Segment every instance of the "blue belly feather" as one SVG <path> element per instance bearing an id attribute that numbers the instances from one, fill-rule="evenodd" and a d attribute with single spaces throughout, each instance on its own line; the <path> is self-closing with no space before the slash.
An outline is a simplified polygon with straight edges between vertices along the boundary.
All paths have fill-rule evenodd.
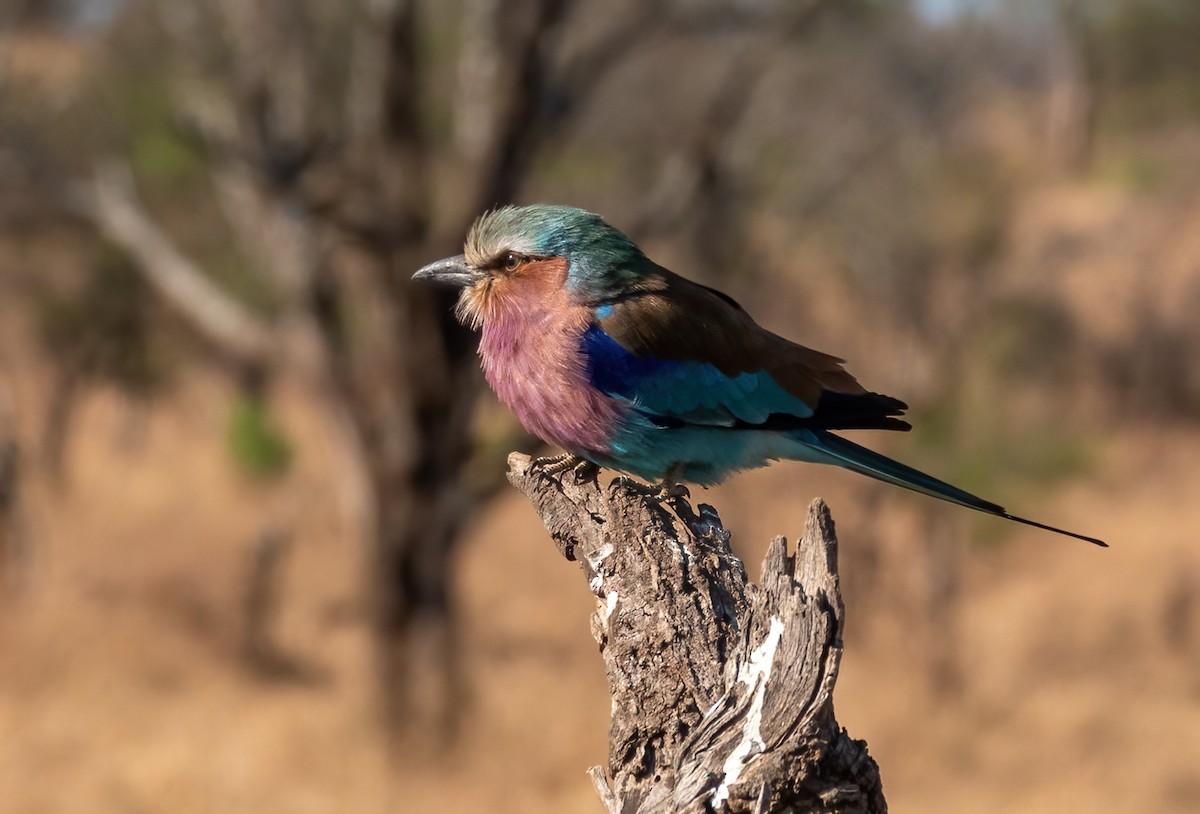
<path id="1" fill-rule="evenodd" d="M 637 357 L 618 343 L 595 324 L 586 331 L 582 339 L 591 385 L 629 407 L 609 438 L 610 456 L 595 462 L 653 481 L 661 480 L 675 467 L 680 479 L 705 485 L 718 483 L 734 471 L 761 466 L 777 458 L 809 459 L 807 431 L 785 433 L 769 429 L 754 430 L 773 416 L 811 417 L 814 411 L 807 403 L 787 392 L 765 371 L 748 371 L 728 376 L 710 363 Z"/>

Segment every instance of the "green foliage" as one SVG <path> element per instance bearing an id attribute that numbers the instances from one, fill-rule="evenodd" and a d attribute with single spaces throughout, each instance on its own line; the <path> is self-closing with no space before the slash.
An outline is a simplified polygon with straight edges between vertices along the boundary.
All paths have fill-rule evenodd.
<path id="1" fill-rule="evenodd" d="M 1013 494 L 1017 489 L 1050 485 L 1088 471 L 1095 458 L 1095 443 L 1070 425 L 1061 415 L 1047 417 L 1034 422 L 1004 421 L 999 407 L 985 415 L 978 410 L 965 411 L 959 404 L 947 403 L 932 409 L 914 412 L 913 439 L 921 450 L 919 463 L 945 480 L 985 496 L 1003 500 L 1006 494 Z"/>
<path id="2" fill-rule="evenodd" d="M 184 138 L 176 128 L 159 126 L 136 131 L 130 150 L 131 162 L 136 174 L 170 184 L 177 184 L 195 182 L 204 176 L 204 156 L 193 141 Z"/>
<path id="3" fill-rule="evenodd" d="M 87 147 L 107 157 L 114 154 L 127 158 L 136 178 L 140 195 L 173 241 L 226 292 L 257 311 L 269 314 L 276 305 L 275 291 L 267 275 L 261 274 L 241 251 L 217 199 L 210 173 L 212 158 L 203 139 L 186 125 L 180 107 L 187 104 L 182 77 L 187 77 L 188 54 L 169 47 L 172 40 L 159 29 L 156 13 L 126 14 L 117 29 L 109 34 L 109 48 L 72 115 L 81 128 L 86 127 L 92 142 Z M 215 60 L 229 57 L 218 48 L 211 56 Z"/>
<path id="4" fill-rule="evenodd" d="M 260 313 L 271 313 L 276 305 L 275 291 L 270 281 L 241 252 L 215 198 L 209 172 L 209 157 L 201 140 L 181 127 L 170 90 L 158 76 L 144 76 L 127 65 L 113 75 L 109 92 L 115 103 L 110 115 L 115 119 L 123 147 L 147 204 L 170 235 L 225 292 Z"/>
<path id="5" fill-rule="evenodd" d="M 109 114 L 128 141 L 128 149 L 134 169 L 139 175 L 176 183 L 196 179 L 202 166 L 197 145 L 186 144 L 178 128 L 170 91 L 163 72 L 147 71 L 135 59 L 134 64 L 119 61 L 114 67 L 108 84 Z"/>
<path id="6" fill-rule="evenodd" d="M 290 443 L 273 421 L 265 400 L 256 394 L 243 398 L 236 404 L 230 418 L 227 433 L 227 441 L 231 452 L 240 469 L 254 477 L 266 480 L 278 478 L 288 471 L 292 458 L 292 447 Z"/>
<path id="7" fill-rule="evenodd" d="M 125 67 L 116 72 L 110 85 L 115 108 L 112 112 L 123 132 L 120 136 L 143 195 L 161 221 L 181 247 L 226 290 L 242 302 L 260 311 L 270 312 L 274 300 L 272 291 L 264 276 L 257 273 L 239 252 L 214 198 L 208 171 L 208 156 L 201 141 L 180 127 L 170 90 L 160 78 L 144 76 Z"/>
<path id="8" fill-rule="evenodd" d="M 1086 471 L 1092 459 L 1090 445 L 1082 438 L 1073 435 L 1069 429 L 1058 425 L 1051 427 L 1032 427 L 1020 428 L 1016 436 L 1003 437 L 996 435 L 987 443 L 980 444 L 962 453 L 957 464 L 962 482 L 979 484 L 979 488 L 991 491 L 992 485 L 1006 484 L 1019 483 L 1026 486 L 1051 484 Z"/>
<path id="9" fill-rule="evenodd" d="M 1115 151 L 1096 167 L 1096 176 L 1100 180 L 1137 193 L 1153 193 L 1161 188 L 1172 179 L 1167 164 L 1162 157 L 1144 149 L 1132 145 L 1127 148 Z"/>
<path id="10" fill-rule="evenodd" d="M 983 314 L 957 362 L 960 373 L 947 380 L 952 389 L 936 398 L 935 406 L 915 411 L 913 439 L 928 459 L 927 465 L 948 481 L 1001 501 L 1020 486 L 1045 486 L 1087 471 L 1093 461 L 1093 442 L 1059 410 L 1059 403 L 1070 385 L 1079 337 L 1069 314 L 1053 299 L 1028 296 L 1002 299 Z"/>

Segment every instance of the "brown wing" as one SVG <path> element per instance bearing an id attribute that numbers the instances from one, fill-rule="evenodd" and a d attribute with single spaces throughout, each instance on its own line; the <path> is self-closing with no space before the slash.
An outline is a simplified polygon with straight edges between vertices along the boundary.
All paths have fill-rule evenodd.
<path id="1" fill-rule="evenodd" d="M 826 391 L 849 395 L 866 394 L 865 389 L 842 366 L 844 360 L 791 342 L 759 326 L 733 299 L 722 293 L 690 281 L 665 269 L 660 269 L 641 283 L 636 293 L 612 305 L 611 312 L 599 323 L 604 331 L 625 348 L 640 358 L 655 357 L 662 360 L 708 362 L 730 377 L 745 372 L 767 371 L 783 388 L 815 409 Z"/>

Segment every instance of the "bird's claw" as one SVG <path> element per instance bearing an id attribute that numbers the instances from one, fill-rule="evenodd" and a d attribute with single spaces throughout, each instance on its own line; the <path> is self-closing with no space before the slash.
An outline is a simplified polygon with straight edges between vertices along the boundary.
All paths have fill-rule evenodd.
<path id="1" fill-rule="evenodd" d="M 643 484 L 624 475 L 615 479 L 613 483 L 638 494 L 647 499 L 657 503 L 661 503 L 681 498 L 690 499 L 690 490 L 682 483 L 666 480 L 656 485 Z"/>
<path id="2" fill-rule="evenodd" d="M 677 482 L 673 483 L 663 482 L 657 488 L 656 499 L 661 502 L 679 499 L 690 500 L 690 492 L 686 485 Z"/>
<path id="3" fill-rule="evenodd" d="M 560 455 L 535 458 L 529 465 L 529 471 L 541 478 L 560 474 L 569 470 L 574 470 L 574 478 L 578 484 L 594 478 L 599 469 L 597 465 L 583 458 L 570 453 Z"/>
<path id="4" fill-rule="evenodd" d="M 600 469 L 598 465 L 581 457 L 573 468 L 573 474 L 576 483 L 585 483 L 596 479 Z"/>
<path id="5" fill-rule="evenodd" d="M 529 470 L 538 476 L 547 476 L 557 474 L 573 467 L 578 459 L 569 453 L 553 456 L 544 456 L 533 459 L 529 465 Z"/>

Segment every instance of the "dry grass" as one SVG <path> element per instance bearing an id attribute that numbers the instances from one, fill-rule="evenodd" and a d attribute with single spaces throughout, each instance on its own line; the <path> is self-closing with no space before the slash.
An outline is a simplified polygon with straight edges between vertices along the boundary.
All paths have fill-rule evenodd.
<path id="1" fill-rule="evenodd" d="M 412 741 L 388 764 L 373 720 L 366 637 L 357 609 L 358 552 L 341 541 L 319 444 L 306 444 L 291 480 L 278 494 L 249 488 L 232 476 L 219 443 L 225 407 L 223 386 L 199 374 L 147 417 L 136 442 L 120 441 L 125 408 L 114 394 L 97 395 L 86 404 L 66 494 L 35 482 L 38 549 L 28 591 L 7 603 L 0 626 L 0 768 L 8 811 L 597 811 L 583 768 L 604 758 L 607 702 L 600 662 L 587 632 L 590 602 L 574 567 L 559 559 L 528 507 L 515 494 L 502 497 L 472 531 L 459 558 L 471 700 L 468 735 L 452 750 Z M 1190 630 L 1184 648 L 1169 644 L 1163 621 L 1185 576 L 1200 584 L 1200 558 L 1192 539 L 1200 523 L 1194 466 L 1200 447 L 1196 433 L 1162 430 L 1134 433 L 1111 444 L 1096 475 L 1028 507 L 1063 523 L 1104 533 L 1115 546 L 1106 552 L 1020 528 L 1007 545 L 974 551 L 967 559 L 961 622 L 963 682 L 960 694 L 945 698 L 929 689 L 919 626 L 880 598 L 850 609 L 850 642 L 837 706 L 843 723 L 870 743 L 883 768 L 888 795 L 896 811 L 1192 811 L 1200 802 L 1199 631 Z M 237 604 L 250 544 L 263 518 L 282 511 L 294 516 L 299 538 L 289 568 L 279 644 L 312 668 L 312 681 L 282 684 L 253 677 L 239 664 Z M 821 491 L 840 517 L 848 565 L 871 527 L 853 517 L 862 492 L 849 476 L 788 464 L 745 477 L 711 494 L 754 562 L 769 533 L 798 527 L 807 497 Z M 283 398 L 285 421 L 295 438 L 317 437 L 300 400 Z M 902 585 L 913 543 L 888 539 L 884 559 Z M 885 496 L 880 511 L 901 517 L 917 497 Z M 763 504 L 761 494 L 790 497 Z"/>

